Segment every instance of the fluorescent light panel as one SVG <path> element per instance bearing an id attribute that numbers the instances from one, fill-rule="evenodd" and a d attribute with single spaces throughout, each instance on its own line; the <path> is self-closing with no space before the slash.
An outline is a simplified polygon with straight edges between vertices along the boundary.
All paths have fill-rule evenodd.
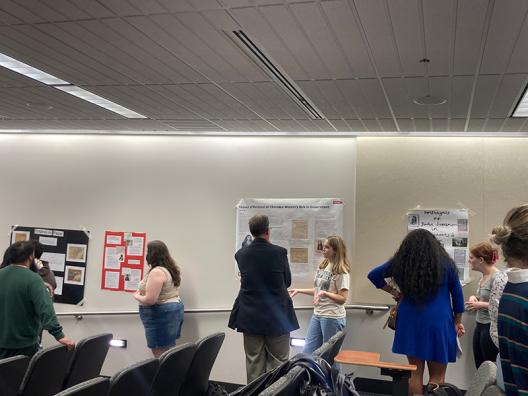
<path id="1" fill-rule="evenodd" d="M 58 85 L 60 86 L 55 86 L 55 88 L 87 101 L 128 118 L 147 118 L 142 115 L 124 107 L 81 88 L 73 85 Z"/>
<path id="2" fill-rule="evenodd" d="M 99 96 L 58 78 L 26 64 L 8 56 L 0 53 L 0 65 L 10 70 L 58 89 L 92 103 L 96 105 L 123 116 L 127 118 L 140 118 L 144 119 L 148 117 L 142 115 Z"/>
<path id="3" fill-rule="evenodd" d="M 512 115 L 512 117 L 528 117 L 528 89 L 525 89 L 525 91 L 522 98 L 518 103 Z"/>

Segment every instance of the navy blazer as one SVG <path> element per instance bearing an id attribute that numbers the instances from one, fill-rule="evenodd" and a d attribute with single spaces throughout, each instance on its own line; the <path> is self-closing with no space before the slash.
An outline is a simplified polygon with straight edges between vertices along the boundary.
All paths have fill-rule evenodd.
<path id="1" fill-rule="evenodd" d="M 287 250 L 282 247 L 272 244 L 262 238 L 257 238 L 249 245 L 239 250 L 235 255 L 241 278 L 241 284 L 239 293 L 234 303 L 229 322 L 229 327 L 248 334 L 274 336 L 282 335 L 299 328 L 292 301 L 286 289 L 291 285 L 291 275 L 287 255 Z"/>

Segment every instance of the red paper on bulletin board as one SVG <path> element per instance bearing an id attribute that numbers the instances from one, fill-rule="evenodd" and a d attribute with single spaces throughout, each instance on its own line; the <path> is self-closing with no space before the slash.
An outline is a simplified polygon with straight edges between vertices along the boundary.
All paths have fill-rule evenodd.
<path id="1" fill-rule="evenodd" d="M 139 283 L 143 277 L 144 261 L 144 256 L 146 240 L 146 233 L 124 232 L 106 231 L 105 234 L 103 264 L 102 273 L 101 288 L 108 290 L 133 292 L 137 290 Z"/>

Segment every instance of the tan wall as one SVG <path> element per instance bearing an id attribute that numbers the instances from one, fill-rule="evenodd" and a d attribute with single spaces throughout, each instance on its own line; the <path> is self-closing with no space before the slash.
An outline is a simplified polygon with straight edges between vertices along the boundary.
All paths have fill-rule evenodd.
<path id="1" fill-rule="evenodd" d="M 358 138 L 356 230 L 356 248 L 354 279 L 354 297 L 355 301 L 390 302 L 390 297 L 385 293 L 375 290 L 369 282 L 365 280 L 369 269 L 389 258 L 394 253 L 406 232 L 406 211 L 420 205 L 422 209 L 433 208 L 466 208 L 470 209 L 469 232 L 469 243 L 474 244 L 486 239 L 493 226 L 501 221 L 506 213 L 512 206 L 528 201 L 528 140 L 514 138 Z M 474 284 L 465 287 L 465 294 L 472 291 Z"/>

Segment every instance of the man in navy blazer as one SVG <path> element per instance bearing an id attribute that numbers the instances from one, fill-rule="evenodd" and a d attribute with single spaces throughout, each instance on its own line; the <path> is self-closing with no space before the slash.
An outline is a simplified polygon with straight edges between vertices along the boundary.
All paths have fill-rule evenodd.
<path id="1" fill-rule="evenodd" d="M 239 293 L 234 303 L 229 322 L 229 327 L 243 333 L 246 362 L 247 379 L 248 383 L 262 374 L 278 366 L 289 359 L 289 332 L 299 328 L 292 301 L 286 289 L 291 285 L 291 275 L 286 249 L 270 243 L 269 218 L 264 215 L 254 215 L 249 222 L 249 227 L 254 240 L 251 244 L 240 249 L 235 255 L 241 278 L 241 284 Z"/>

